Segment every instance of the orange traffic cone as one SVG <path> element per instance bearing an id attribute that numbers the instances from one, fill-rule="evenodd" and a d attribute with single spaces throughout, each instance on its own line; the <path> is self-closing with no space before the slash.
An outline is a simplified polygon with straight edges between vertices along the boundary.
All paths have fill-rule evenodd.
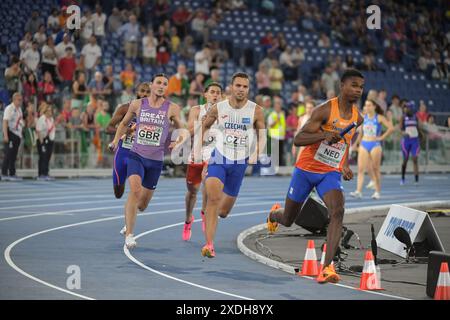
<path id="1" fill-rule="evenodd" d="M 434 297 L 435 300 L 450 300 L 450 280 L 449 267 L 447 262 L 442 262 L 441 264 L 440 271 Z"/>
<path id="2" fill-rule="evenodd" d="M 369 251 L 366 251 L 364 265 L 360 283 L 360 290 L 383 290 L 380 285 L 380 281 L 378 280 L 376 266 L 375 268 L 374 258 L 371 250 L 367 250 Z"/>
<path id="3" fill-rule="evenodd" d="M 305 276 L 317 276 L 318 274 L 318 267 L 317 258 L 315 250 L 314 241 L 312 240 L 308 240 L 308 242 L 304 260 L 302 268 L 300 275 Z"/>
<path id="4" fill-rule="evenodd" d="M 323 249 L 320 262 L 319 270 L 318 274 L 320 274 L 322 272 L 324 265 L 325 258 L 326 254 L 327 247 L 326 243 L 324 243 L 323 248 Z M 333 261 L 332 260 L 330 265 L 333 265 Z"/>

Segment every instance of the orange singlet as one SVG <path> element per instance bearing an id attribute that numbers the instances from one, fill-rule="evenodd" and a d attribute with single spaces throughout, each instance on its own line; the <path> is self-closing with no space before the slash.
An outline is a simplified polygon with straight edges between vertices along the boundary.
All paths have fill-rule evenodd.
<path id="1" fill-rule="evenodd" d="M 327 173 L 333 171 L 341 172 L 344 160 L 348 155 L 348 148 L 355 133 L 355 128 L 344 136 L 345 142 L 341 141 L 335 144 L 330 145 L 324 140 L 305 147 L 296 163 L 296 167 L 303 170 L 314 173 Z M 325 131 L 341 131 L 353 122 L 357 122 L 359 113 L 356 105 L 353 105 L 352 110 L 352 115 L 350 119 L 343 119 L 340 115 L 338 101 L 337 97 L 330 100 L 331 106 L 331 111 L 327 123 L 321 126 L 321 129 Z"/>

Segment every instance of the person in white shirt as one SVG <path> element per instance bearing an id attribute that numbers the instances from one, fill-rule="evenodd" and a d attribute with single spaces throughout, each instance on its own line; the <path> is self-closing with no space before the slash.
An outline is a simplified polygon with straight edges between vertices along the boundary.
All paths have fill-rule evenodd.
<path id="1" fill-rule="evenodd" d="M 40 54 L 38 50 L 38 43 L 35 41 L 33 41 L 33 44 L 31 49 L 27 49 L 23 54 L 21 57 L 21 59 L 28 70 L 36 74 L 37 74 L 37 69 L 39 65 L 40 61 Z"/>
<path id="2" fill-rule="evenodd" d="M 93 14 L 94 28 L 94 35 L 95 35 L 100 46 L 102 46 L 102 42 L 105 36 L 105 24 L 107 19 L 106 14 L 102 12 L 102 8 L 100 5 L 96 5 L 95 10 L 97 11 Z"/>
<path id="3" fill-rule="evenodd" d="M 51 14 L 47 19 L 47 28 L 53 31 L 58 29 L 59 27 L 59 23 L 58 10 L 55 8 L 53 8 L 51 12 Z"/>
<path id="4" fill-rule="evenodd" d="M 16 181 L 21 179 L 16 176 L 16 171 L 15 164 L 19 147 L 22 139 L 22 130 L 24 126 L 23 115 L 21 108 L 23 100 L 22 95 L 17 92 L 13 94 L 12 103 L 5 108 L 3 116 L 3 125 L 4 157 L 2 165 L 2 175 L 1 180 L 6 181 Z"/>
<path id="5" fill-rule="evenodd" d="M 38 32 L 35 33 L 33 37 L 33 40 L 37 41 L 40 49 L 42 47 L 46 42 L 47 38 L 46 34 L 45 25 L 43 24 L 39 26 Z"/>
<path id="6" fill-rule="evenodd" d="M 39 155 L 38 170 L 38 180 L 54 180 L 49 177 L 49 164 L 53 149 L 54 142 L 56 129 L 54 120 L 52 107 L 45 102 L 42 102 L 39 109 L 40 113 L 40 116 L 36 124 L 36 130 L 38 137 L 37 146 Z"/>
<path id="7" fill-rule="evenodd" d="M 52 74 L 52 78 L 54 79 L 58 79 L 59 78 L 57 73 L 56 68 L 58 62 L 56 50 L 56 46 L 54 45 L 54 41 L 52 37 L 48 37 L 47 42 L 42 48 L 41 52 L 42 56 L 42 64 L 41 68 L 43 75 L 47 71 L 48 71 Z"/>
<path id="8" fill-rule="evenodd" d="M 142 52 L 143 60 L 144 64 L 149 64 L 154 65 L 156 61 L 156 50 L 158 43 L 157 39 L 154 37 L 153 30 L 150 28 L 147 33 L 142 39 Z"/>
<path id="9" fill-rule="evenodd" d="M 94 20 L 91 12 L 88 8 L 87 10 L 86 8 L 85 13 L 81 19 L 81 36 L 83 43 L 87 43 L 94 32 Z"/>
<path id="10" fill-rule="evenodd" d="M 85 44 L 83 48 L 81 54 L 82 60 L 84 63 L 85 69 L 89 72 L 88 79 L 91 79 L 96 66 L 100 63 L 100 59 L 102 55 L 102 51 L 100 47 L 97 43 L 96 36 L 92 35 L 89 40 L 89 43 Z"/>
<path id="11" fill-rule="evenodd" d="M 195 73 L 201 73 L 205 75 L 209 75 L 210 71 L 209 69 L 211 58 L 209 46 L 205 46 L 202 50 L 197 52 L 195 55 Z"/>
<path id="12" fill-rule="evenodd" d="M 71 47 L 74 57 L 76 54 L 76 48 L 72 41 L 71 40 L 70 35 L 66 33 L 65 35 L 64 33 L 63 41 L 57 44 L 55 48 L 57 55 L 58 61 L 66 55 L 66 51 L 65 51 L 67 47 Z"/>

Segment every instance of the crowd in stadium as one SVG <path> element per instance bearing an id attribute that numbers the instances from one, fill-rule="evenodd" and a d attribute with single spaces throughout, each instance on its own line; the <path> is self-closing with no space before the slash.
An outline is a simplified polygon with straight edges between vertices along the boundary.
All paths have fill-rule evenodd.
<path id="1" fill-rule="evenodd" d="M 295 25 L 301 30 L 318 34 L 317 48 L 328 48 L 336 41 L 345 46 L 358 46 L 363 54 L 361 61 L 355 63 L 353 55 L 330 56 L 321 69 L 315 69 L 312 77 L 304 77 L 299 69 L 306 57 L 302 48 L 289 46 L 282 31 L 276 34 L 268 32 L 260 40 L 264 58 L 254 63 L 251 76 L 255 85 L 251 98 L 266 109 L 266 119 L 269 124 L 274 113 L 283 118 L 283 135 L 271 137 L 280 140 L 282 147 L 281 164 L 291 164 L 295 157 L 295 151 L 291 150 L 293 137 L 310 103 L 313 106 L 338 94 L 340 75 L 345 68 L 354 67 L 362 71 L 382 70 L 375 57 L 382 54 L 387 65 L 400 64 L 410 71 L 421 71 L 427 78 L 450 82 L 450 30 L 445 23 L 445 11 L 439 7 L 444 1 L 434 1 L 439 5 L 429 6 L 405 2 L 383 1 L 382 6 L 383 30 L 369 31 L 366 26 L 366 1 L 270 1 L 220 0 L 208 2 L 208 6 L 191 9 L 188 2 L 175 6 L 168 0 L 127 0 L 107 2 L 61 0 L 48 16 L 40 16 L 39 11 L 33 11 L 25 25 L 19 55 L 11 55 L 4 76 L 10 102 L 15 92 L 21 92 L 23 99 L 25 150 L 31 151 L 36 141 L 35 127 L 42 112 L 50 107 L 58 135 L 78 140 L 82 153 L 86 154 L 91 143 L 98 151 L 97 165 L 102 166 L 102 154 L 109 138 L 104 131 L 117 105 L 135 98 L 134 90 L 138 83 L 148 81 L 152 75 L 136 71 L 136 66 L 146 66 L 167 72 L 170 79 L 167 97 L 181 106 L 185 120 L 190 107 L 203 102 L 202 90 L 210 81 L 216 81 L 226 86 L 229 80 L 221 77 L 223 64 L 233 56 L 229 47 L 211 37 L 211 31 L 220 23 L 227 12 L 235 10 L 253 10 L 264 16 L 274 16 L 280 24 Z M 408 97 L 400 96 L 386 88 L 378 92 L 365 88 L 371 98 L 375 99 L 394 125 L 398 124 L 402 116 L 402 106 L 408 103 Z M 105 63 L 106 38 L 113 35 L 121 43 L 116 54 L 124 57 L 126 62 L 121 70 L 116 65 Z M 72 4 L 81 6 L 81 29 L 72 30 L 67 29 L 67 7 Z M 427 113 L 426 103 L 422 100 L 416 109 L 420 121 L 433 123 L 434 118 Z M 295 89 L 288 92 L 283 87 L 289 81 Z M 178 63 L 173 67 L 174 58 Z"/>

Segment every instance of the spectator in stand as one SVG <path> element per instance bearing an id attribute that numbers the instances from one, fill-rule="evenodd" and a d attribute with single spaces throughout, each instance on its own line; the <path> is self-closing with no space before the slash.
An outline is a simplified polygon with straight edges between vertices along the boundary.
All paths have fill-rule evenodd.
<path id="1" fill-rule="evenodd" d="M 266 66 L 266 65 L 260 63 L 258 67 L 258 70 L 255 75 L 258 92 L 258 94 L 265 95 L 267 96 L 271 94 L 270 89 L 270 79 L 269 72 Z"/>
<path id="2" fill-rule="evenodd" d="M 194 38 L 194 42 L 199 45 L 202 44 L 205 37 L 206 21 L 206 15 L 204 11 L 203 10 L 199 10 L 195 13 L 194 17 L 191 22 L 191 26 L 192 34 Z"/>
<path id="3" fill-rule="evenodd" d="M 87 85 L 85 75 L 83 72 L 79 72 L 77 78 L 74 82 L 72 86 L 72 108 L 78 108 L 81 110 L 84 106 L 89 94 Z"/>
<path id="4" fill-rule="evenodd" d="M 420 111 L 416 112 L 416 116 L 419 121 L 423 123 L 426 123 L 430 115 L 429 114 L 427 111 L 427 107 L 424 102 L 423 100 L 420 100 L 419 106 L 419 110 Z"/>
<path id="5" fill-rule="evenodd" d="M 40 65 L 40 54 L 38 50 L 38 43 L 35 41 L 33 41 L 31 49 L 27 49 L 23 54 L 21 57 L 26 72 L 32 72 L 36 74 L 37 74 L 39 63 Z"/>
<path id="6" fill-rule="evenodd" d="M 81 19 L 81 39 L 83 44 L 84 44 L 88 43 L 90 38 L 94 35 L 94 19 L 91 10 L 88 8 L 86 8 L 83 15 Z"/>
<path id="7" fill-rule="evenodd" d="M 38 31 L 34 34 L 33 39 L 35 41 L 38 43 L 38 47 L 41 48 L 46 42 L 47 38 L 46 34 L 45 25 L 43 24 L 42 23 L 39 27 Z"/>
<path id="8" fill-rule="evenodd" d="M 27 75 L 26 79 L 27 80 L 23 82 L 22 88 L 23 86 L 23 100 L 24 104 L 28 106 L 30 104 L 32 104 L 35 108 L 37 105 L 38 85 L 35 74 L 31 72 Z"/>
<path id="9" fill-rule="evenodd" d="M 278 143 L 278 153 L 279 165 L 282 166 L 286 165 L 284 156 L 285 152 L 286 124 L 286 120 L 284 112 L 282 106 L 284 101 L 278 96 L 274 96 L 274 106 L 273 110 L 269 115 L 267 119 L 267 123 L 268 131 L 270 138 Z M 274 159 L 274 150 L 272 150 L 272 159 Z"/>
<path id="10" fill-rule="evenodd" d="M 108 19 L 107 26 L 107 30 L 111 33 L 116 33 L 119 28 L 123 25 L 123 21 L 122 16 L 120 10 L 116 7 L 115 6 L 112 10 L 112 12 Z"/>
<path id="11" fill-rule="evenodd" d="M 387 103 L 386 101 L 387 93 L 385 89 L 381 89 L 378 93 L 378 97 L 377 97 L 376 101 L 383 111 L 383 113 L 386 113 L 387 109 Z"/>
<path id="12" fill-rule="evenodd" d="M 93 79 L 89 82 L 88 89 L 91 96 L 95 101 L 98 99 L 103 99 L 106 94 L 110 92 L 106 90 L 105 89 L 105 84 L 103 81 L 103 75 L 100 71 L 96 71 Z M 95 106 L 97 104 L 93 103 L 94 107 Z"/>
<path id="13" fill-rule="evenodd" d="M 195 73 L 201 73 L 205 75 L 206 76 L 208 76 L 210 72 L 210 67 L 211 59 L 212 59 L 210 50 L 208 45 L 205 45 L 201 50 L 196 53 L 194 58 L 195 60 Z"/>
<path id="14" fill-rule="evenodd" d="M 197 73 L 194 78 L 191 82 L 190 84 L 189 95 L 197 99 L 197 104 L 201 104 L 201 98 L 204 93 L 204 82 L 205 76 L 201 73 Z"/>
<path id="15" fill-rule="evenodd" d="M 183 3 L 179 6 L 177 6 L 172 16 L 172 20 L 174 24 L 177 29 L 180 36 L 180 37 L 184 37 L 187 33 L 187 27 L 193 16 L 191 12 L 187 6 L 186 7 L 186 3 Z"/>
<path id="16" fill-rule="evenodd" d="M 440 62 L 436 64 L 436 65 L 433 69 L 431 76 L 433 79 L 447 81 L 445 82 L 450 82 L 450 75 L 449 68 L 447 64 L 443 62 Z"/>
<path id="17" fill-rule="evenodd" d="M 20 88 L 20 80 L 22 76 L 21 62 L 18 57 L 12 55 L 11 60 L 11 65 L 7 68 L 6 68 L 4 73 L 6 89 L 7 89 L 10 97 L 16 92 L 18 92 Z"/>
<path id="18" fill-rule="evenodd" d="M 93 34 L 88 41 L 90 42 L 83 46 L 81 53 L 80 64 L 84 65 L 84 70 L 87 76 L 88 80 L 92 79 L 92 76 L 96 70 L 96 68 L 100 63 L 102 54 L 102 50 L 98 44 L 96 38 Z"/>
<path id="19" fill-rule="evenodd" d="M 178 32 L 176 27 L 171 27 L 170 37 L 171 43 L 171 52 L 173 53 L 177 53 L 181 42 L 181 40 L 177 33 Z"/>
<path id="20" fill-rule="evenodd" d="M 54 99 L 54 95 L 56 94 L 56 87 L 53 80 L 51 73 L 47 71 L 44 74 L 43 80 L 38 83 L 38 101 L 39 105 L 42 101 L 44 101 L 50 104 L 53 103 Z"/>
<path id="21" fill-rule="evenodd" d="M 53 79 L 57 82 L 59 82 L 59 77 L 57 71 L 57 67 L 58 61 L 57 57 L 56 48 L 54 44 L 54 41 L 52 37 L 47 38 L 47 42 L 42 48 L 41 55 L 42 53 L 41 70 L 43 75 L 46 71 L 49 71 L 52 75 Z"/>
<path id="22" fill-rule="evenodd" d="M 305 60 L 305 56 L 303 50 L 299 47 L 295 47 L 293 51 L 291 56 L 292 62 L 293 63 L 295 67 L 299 67 L 301 63 Z"/>
<path id="23" fill-rule="evenodd" d="M 31 16 L 26 23 L 24 28 L 25 32 L 29 32 L 33 35 L 39 30 L 39 26 L 44 25 L 45 25 L 45 23 L 41 17 L 40 18 L 39 13 L 37 10 L 33 10 L 31 14 Z"/>
<path id="24" fill-rule="evenodd" d="M 186 74 L 186 66 L 183 64 L 179 64 L 177 67 L 177 73 L 169 78 L 167 91 L 167 95 L 170 100 L 179 105 L 185 105 L 188 93 L 190 89 L 190 86 L 188 78 Z"/>
<path id="25" fill-rule="evenodd" d="M 284 79 L 284 75 L 282 70 L 280 69 L 278 65 L 278 61 L 276 59 L 272 59 L 271 62 L 271 67 L 269 70 L 270 85 L 270 89 L 272 96 L 278 95 L 281 93 Z"/>
<path id="26" fill-rule="evenodd" d="M 322 32 L 320 35 L 317 45 L 322 48 L 328 48 L 332 45 L 331 44 L 329 37 L 326 34 Z"/>
<path id="27" fill-rule="evenodd" d="M 123 39 L 123 44 L 125 52 L 125 57 L 128 59 L 136 59 L 138 54 L 138 45 L 141 40 L 141 34 L 140 36 L 139 26 L 137 22 L 137 18 L 133 13 L 129 18 L 129 22 L 121 26 L 117 31 L 117 35 Z"/>
<path id="28" fill-rule="evenodd" d="M 158 42 L 156 38 L 154 36 L 153 29 L 149 28 L 146 35 L 142 38 L 142 51 L 143 63 L 146 64 L 155 65 L 156 61 L 156 53 Z"/>
<path id="29" fill-rule="evenodd" d="M 294 162 L 295 158 L 292 157 L 292 153 L 287 151 L 292 149 L 293 147 L 293 139 L 295 135 L 298 125 L 297 107 L 293 104 L 289 109 L 289 114 L 286 120 L 286 145 L 285 152 L 286 154 L 289 158 L 286 162 L 287 165 L 291 165 L 295 163 Z"/>
<path id="30" fill-rule="evenodd" d="M 136 96 L 133 91 L 133 87 L 131 86 L 127 86 L 122 92 L 118 100 L 118 104 L 124 104 L 128 103 L 132 100 L 135 99 Z"/>
<path id="31" fill-rule="evenodd" d="M 321 77 L 321 83 L 322 91 L 325 92 L 334 91 L 335 93 L 339 82 L 339 78 L 332 65 L 331 64 L 326 67 L 324 72 Z"/>
<path id="32" fill-rule="evenodd" d="M 60 75 L 61 85 L 61 90 L 64 90 L 66 88 L 71 88 L 74 77 L 75 71 L 77 67 L 76 61 L 74 56 L 73 55 L 73 50 L 70 46 L 65 49 L 65 56 L 59 60 L 58 65 L 58 74 Z"/>
<path id="33" fill-rule="evenodd" d="M 71 42 L 71 38 L 69 34 L 65 33 L 63 37 L 63 41 L 57 44 L 55 48 L 57 54 L 57 58 L 60 59 L 66 55 L 66 51 L 65 51 L 67 47 L 71 47 L 72 49 L 73 55 L 76 55 L 76 48 L 72 41 Z"/>
<path id="34" fill-rule="evenodd" d="M 120 78 L 124 87 L 128 87 L 129 86 L 134 87 L 135 84 L 137 80 L 137 76 L 136 72 L 135 72 L 132 64 L 131 63 L 127 63 L 125 69 L 120 74 Z"/>
<path id="35" fill-rule="evenodd" d="M 153 17 L 153 28 L 156 28 L 160 26 L 163 22 L 164 21 L 169 19 L 170 7 L 168 0 L 157 0 L 155 5 L 153 9 L 154 16 Z"/>
<path id="36" fill-rule="evenodd" d="M 401 107 L 400 106 L 400 99 L 397 94 L 396 96 L 395 93 L 392 97 L 391 102 L 389 109 L 392 113 L 392 118 L 393 118 L 392 122 L 395 128 L 399 129 L 399 124 L 403 116 L 403 111 Z"/>
<path id="37" fill-rule="evenodd" d="M 262 104 L 264 115 L 266 122 L 269 115 L 272 111 L 272 101 L 270 96 L 268 95 L 262 97 Z"/>
<path id="38" fill-rule="evenodd" d="M 157 55 L 156 60 L 159 66 L 160 65 L 165 65 L 169 62 L 171 53 L 170 50 L 171 44 L 170 39 L 167 35 L 164 26 L 160 25 L 158 31 L 157 39 L 158 43 L 157 48 Z"/>
<path id="39" fill-rule="evenodd" d="M 289 81 L 293 81 L 297 80 L 298 76 L 297 72 L 297 68 L 294 64 L 292 58 L 292 48 L 288 46 L 285 51 L 282 52 L 279 58 L 281 67 L 286 80 Z"/>
<path id="40" fill-rule="evenodd" d="M 105 26 L 106 20 L 107 18 L 105 13 L 103 13 L 102 8 L 98 3 L 95 7 L 95 11 L 97 11 L 93 14 L 94 28 L 94 36 L 96 37 L 97 41 L 101 48 L 103 45 L 103 40 L 105 36 Z"/>
<path id="41" fill-rule="evenodd" d="M 179 53 L 181 57 L 182 58 L 188 60 L 193 60 L 196 52 L 195 48 L 193 44 L 194 41 L 192 36 L 189 35 L 184 38 L 180 47 L 180 49 Z"/>
<path id="42" fill-rule="evenodd" d="M 25 51 L 32 48 L 32 44 L 33 40 L 32 39 L 32 35 L 30 32 L 26 32 L 23 38 L 19 43 L 20 53 L 20 57 L 22 57 Z"/>
<path id="43" fill-rule="evenodd" d="M 59 24 L 58 11 L 56 8 L 52 8 L 50 16 L 47 19 L 47 29 L 52 31 L 53 34 L 55 31 L 55 30 L 59 29 Z"/>

